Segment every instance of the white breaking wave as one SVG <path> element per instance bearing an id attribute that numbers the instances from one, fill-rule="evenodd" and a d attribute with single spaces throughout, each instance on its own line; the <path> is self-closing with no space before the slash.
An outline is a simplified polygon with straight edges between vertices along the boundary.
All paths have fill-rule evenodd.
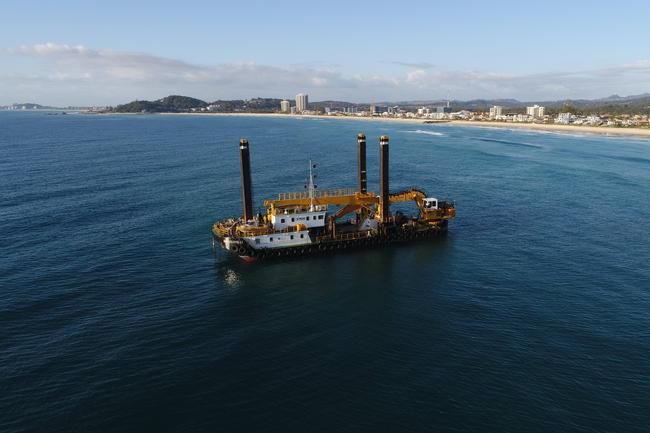
<path id="1" fill-rule="evenodd" d="M 445 134 L 438 132 L 433 131 L 419 130 L 420 129 L 413 131 L 406 131 L 408 132 L 422 134 L 437 136 L 444 136 Z"/>

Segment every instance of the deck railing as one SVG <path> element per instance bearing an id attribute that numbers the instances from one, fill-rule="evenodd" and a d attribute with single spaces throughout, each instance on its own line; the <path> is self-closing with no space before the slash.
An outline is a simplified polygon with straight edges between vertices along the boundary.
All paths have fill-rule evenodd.
<path id="1" fill-rule="evenodd" d="M 328 241 L 350 240 L 371 237 L 375 234 L 377 234 L 372 231 L 354 231 L 356 232 L 339 233 L 334 236 L 327 235 L 316 237 L 317 242 Z"/>
<path id="2" fill-rule="evenodd" d="M 357 191 L 352 188 L 339 188 L 337 189 L 318 190 L 314 191 L 314 198 L 327 197 L 342 196 L 353 195 Z M 286 200 L 309 199 L 309 191 L 300 191 L 298 192 L 286 192 L 278 194 L 278 200 Z"/>

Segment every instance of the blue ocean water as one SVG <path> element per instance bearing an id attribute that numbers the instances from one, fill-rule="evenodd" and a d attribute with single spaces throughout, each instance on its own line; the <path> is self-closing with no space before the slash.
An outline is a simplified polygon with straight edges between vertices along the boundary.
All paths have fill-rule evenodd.
<path id="1" fill-rule="evenodd" d="M 344 120 L 248 117 L 47 115 L 33 112 L 0 114 L 0 432 L 224 431 L 305 432 L 449 431 L 462 432 L 645 432 L 650 430 L 650 256 L 648 225 L 650 218 L 650 141 L 463 127 Z M 417 185 L 433 196 L 456 200 L 458 215 L 447 237 L 431 242 L 296 261 L 243 264 L 211 250 L 210 225 L 216 219 L 239 214 L 238 139 L 245 136 L 251 142 L 255 205 L 279 191 L 302 190 L 310 158 L 318 162 L 319 188 L 355 186 L 356 133 L 368 134 L 369 189 L 377 191 L 379 134 L 391 136 L 391 190 Z"/>

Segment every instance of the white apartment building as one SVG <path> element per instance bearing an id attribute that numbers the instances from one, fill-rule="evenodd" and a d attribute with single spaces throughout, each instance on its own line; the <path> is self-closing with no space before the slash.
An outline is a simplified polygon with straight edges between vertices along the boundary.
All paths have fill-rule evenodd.
<path id="1" fill-rule="evenodd" d="M 528 107 L 526 109 L 526 114 L 534 118 L 540 118 L 544 117 L 545 109 L 545 107 L 535 104 L 534 106 Z"/>
<path id="2" fill-rule="evenodd" d="M 282 100 L 280 104 L 280 111 L 284 113 L 289 113 L 290 111 L 290 102 L 287 100 Z"/>
<path id="3" fill-rule="evenodd" d="M 571 123 L 572 118 L 572 114 L 570 113 L 559 113 L 555 121 L 555 123 L 562 124 L 567 124 Z"/>
<path id="4" fill-rule="evenodd" d="M 308 109 L 308 95 L 306 94 L 300 93 L 295 96 L 296 102 L 296 110 L 298 113 L 309 110 Z"/>
<path id="5" fill-rule="evenodd" d="M 601 119 L 601 117 L 597 115 L 591 115 L 586 117 L 586 123 L 590 125 L 597 126 L 602 125 L 600 124 L 604 123 L 603 119 Z"/>
<path id="6" fill-rule="evenodd" d="M 496 106 L 491 107 L 489 111 L 489 114 L 490 118 L 495 118 L 503 115 L 503 108 L 502 106 L 498 106 L 494 105 Z"/>

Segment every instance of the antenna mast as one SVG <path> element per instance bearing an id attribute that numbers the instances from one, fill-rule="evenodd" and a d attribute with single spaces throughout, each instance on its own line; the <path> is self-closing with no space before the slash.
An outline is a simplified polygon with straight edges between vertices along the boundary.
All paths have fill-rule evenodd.
<path id="1" fill-rule="evenodd" d="M 314 205 L 313 205 L 315 189 L 314 178 L 313 169 L 315 166 L 312 162 L 311 158 L 309 161 L 309 179 L 308 190 L 310 202 L 310 211 L 314 211 Z"/>

